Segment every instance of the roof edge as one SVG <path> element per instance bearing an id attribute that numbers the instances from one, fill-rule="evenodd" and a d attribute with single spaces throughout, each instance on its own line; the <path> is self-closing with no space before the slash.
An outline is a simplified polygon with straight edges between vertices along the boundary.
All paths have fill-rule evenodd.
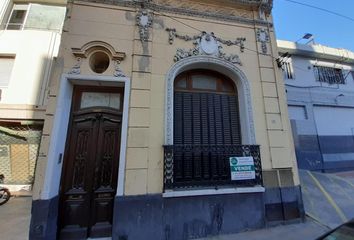
<path id="1" fill-rule="evenodd" d="M 277 44 L 279 53 L 283 53 L 288 52 L 289 54 L 317 58 L 321 59 L 332 60 L 349 63 L 354 64 L 354 52 L 346 49 L 336 48 L 325 46 L 318 44 L 301 44 L 294 42 L 282 40 L 277 40 Z"/>

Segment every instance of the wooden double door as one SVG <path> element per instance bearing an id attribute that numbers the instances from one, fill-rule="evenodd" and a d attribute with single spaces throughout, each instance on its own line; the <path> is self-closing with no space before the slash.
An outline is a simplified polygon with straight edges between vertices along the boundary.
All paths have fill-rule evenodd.
<path id="1" fill-rule="evenodd" d="M 118 89 L 109 89 L 75 88 L 73 99 L 73 104 L 69 129 L 62 176 L 60 194 L 58 230 L 59 239 L 82 239 L 111 236 L 112 228 L 114 198 L 116 194 L 120 146 L 122 93 L 117 93 Z"/>

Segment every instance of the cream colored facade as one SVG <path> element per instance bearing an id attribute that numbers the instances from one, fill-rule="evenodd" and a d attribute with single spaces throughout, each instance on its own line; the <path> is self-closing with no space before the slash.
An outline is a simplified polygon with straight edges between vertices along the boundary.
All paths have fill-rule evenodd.
<path id="1" fill-rule="evenodd" d="M 69 110 L 60 101 L 60 95 L 71 97 L 65 90 L 75 85 L 111 86 L 115 82 L 124 86 L 128 97 L 123 114 L 127 120 L 126 126 L 122 126 L 122 145 L 124 154 L 120 159 L 117 196 L 129 196 L 159 194 L 164 192 L 164 145 L 168 144 L 168 92 L 168 82 L 179 73 L 192 68 L 214 69 L 234 79 L 239 91 L 244 91 L 237 82 L 242 80 L 248 87 L 249 93 L 244 93 L 244 99 L 239 102 L 249 106 L 241 110 L 241 128 L 249 130 L 243 130 L 243 144 L 260 144 L 263 175 L 263 184 L 265 188 L 293 187 L 299 185 L 299 181 L 287 110 L 285 91 L 282 75 L 276 64 L 278 53 L 271 17 L 265 8 L 259 9 L 257 4 L 264 1 L 193 1 L 156 0 L 139 3 L 133 1 L 115 1 L 107 3 L 103 1 L 73 1 L 69 3 L 59 54 L 49 87 L 50 91 L 40 152 L 40 160 L 38 164 L 33 200 L 51 199 L 58 194 L 62 168 L 57 156 L 64 153 L 66 133 L 61 133 L 61 138 L 57 138 L 57 126 L 68 126 L 68 116 L 58 116 L 59 108 Z M 174 61 L 178 49 L 193 49 L 193 41 L 185 40 L 183 36 L 198 36 L 202 31 L 209 33 L 213 32 L 226 56 L 238 55 L 241 64 L 224 58 L 205 53 L 190 57 L 192 64 L 187 64 L 188 56 Z M 90 67 L 90 49 L 87 44 L 103 49 L 110 55 L 110 62 L 107 70 L 100 74 L 94 72 Z M 50 155 L 54 139 L 63 147 L 57 151 L 58 155 Z M 126 58 L 120 60 L 120 64 L 116 67 L 113 54 L 124 53 Z M 245 38 L 243 50 L 239 43 L 227 45 L 224 41 L 234 41 L 238 38 Z M 145 15 L 151 17 L 151 25 L 143 20 L 139 16 Z M 178 36 L 170 36 L 171 32 L 167 28 L 173 28 Z M 240 72 L 239 76 L 232 74 L 230 69 Z M 200 12 L 194 16 L 189 11 Z M 267 7 L 272 3 L 265 1 Z"/>
<path id="2" fill-rule="evenodd" d="M 58 72 L 68 73 L 77 62 L 70 48 L 79 48 L 89 42 L 99 40 L 108 43 L 118 51 L 125 52 L 126 58 L 121 63 L 121 69 L 131 80 L 131 94 L 129 110 L 129 122 L 124 195 L 135 195 L 162 192 L 163 178 L 163 151 L 162 147 L 164 143 L 165 89 L 166 74 L 174 63 L 173 59 L 176 52 L 177 47 L 191 48 L 191 44 L 182 40 L 177 39 L 175 45 L 170 45 L 168 41 L 168 34 L 164 28 L 168 27 L 175 28 L 183 34 L 196 35 L 197 31 L 157 12 L 154 12 L 154 24 L 150 30 L 150 38 L 148 42 L 141 43 L 138 27 L 135 20 L 136 10 L 117 6 L 107 9 L 105 5 L 101 5 L 85 2 L 76 2 L 70 6 L 69 17 L 65 24 L 61 51 L 57 62 L 63 62 L 63 66 Z M 252 98 L 256 137 L 256 143 L 261 145 L 262 166 L 265 171 L 288 168 L 293 170 L 293 180 L 295 185 L 299 184 L 293 145 L 291 143 L 291 135 L 287 111 L 285 92 L 281 73 L 276 66 L 275 59 L 278 55 L 273 30 L 270 29 L 269 56 L 255 53 L 256 49 L 261 53 L 261 44 L 256 41 L 256 28 L 245 24 L 224 22 L 220 21 L 212 22 L 197 18 L 167 14 L 197 29 L 207 30 L 225 39 L 234 39 L 238 37 L 246 37 L 245 49 L 242 54 L 237 46 L 224 48 L 229 53 L 238 52 L 243 65 L 239 67 L 245 74 L 250 84 Z M 53 96 L 49 101 L 55 101 L 60 79 L 57 74 L 53 79 L 52 91 Z M 81 65 L 81 75 L 96 75 L 89 67 L 86 58 Z M 113 76 L 114 66 L 112 62 L 106 72 L 101 75 Z M 44 139 L 42 146 L 42 152 L 46 155 L 49 143 Z M 44 129 L 50 129 L 53 122 L 47 116 Z M 258 12 L 251 10 L 248 14 L 258 19 Z M 199 4 L 190 4 L 199 8 Z"/>

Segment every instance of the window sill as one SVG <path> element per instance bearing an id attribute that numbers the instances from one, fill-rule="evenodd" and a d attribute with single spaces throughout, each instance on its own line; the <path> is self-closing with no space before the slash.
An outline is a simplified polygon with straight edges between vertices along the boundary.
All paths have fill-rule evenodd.
<path id="1" fill-rule="evenodd" d="M 162 194 L 162 197 L 165 198 L 182 197 L 193 196 L 214 195 L 228 194 L 243 193 L 260 193 L 265 192 L 265 188 L 261 186 L 256 186 L 252 187 L 246 187 L 230 188 L 210 189 L 190 190 L 172 191 L 174 190 L 167 191 Z"/>

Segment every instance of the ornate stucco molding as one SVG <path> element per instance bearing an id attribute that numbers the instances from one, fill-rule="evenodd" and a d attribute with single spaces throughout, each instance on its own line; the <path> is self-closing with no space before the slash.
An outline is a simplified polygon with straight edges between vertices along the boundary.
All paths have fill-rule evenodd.
<path id="1" fill-rule="evenodd" d="M 118 77 L 127 77 L 123 71 L 121 70 L 120 65 L 120 61 L 118 60 L 114 62 L 115 68 L 114 66 L 114 71 L 113 76 Z"/>
<path id="2" fill-rule="evenodd" d="M 257 42 L 260 42 L 261 44 L 262 52 L 263 54 L 267 54 L 268 50 L 267 47 L 267 43 L 269 43 L 270 39 L 268 31 L 265 29 L 258 28 L 256 31 L 257 38 Z"/>
<path id="3" fill-rule="evenodd" d="M 92 41 L 85 44 L 80 48 L 72 48 L 72 52 L 75 57 L 83 58 L 87 58 L 92 52 L 97 51 L 103 51 L 109 54 L 112 58 L 112 60 L 117 61 L 115 60 L 122 61 L 126 56 L 127 55 L 123 52 L 117 52 L 114 48 L 114 47 L 107 43 L 102 41 Z"/>
<path id="4" fill-rule="evenodd" d="M 198 11 L 201 13 L 211 13 L 221 15 L 227 15 L 240 17 L 244 18 L 253 19 L 253 13 L 251 8 L 247 9 L 241 8 L 238 6 L 233 8 L 231 4 L 224 3 L 228 0 L 223 0 L 218 5 L 217 1 L 212 2 L 204 1 L 198 0 L 200 1 L 190 0 L 154 0 L 154 3 L 157 4 L 166 6 L 174 8 L 184 9 Z"/>
<path id="5" fill-rule="evenodd" d="M 149 37 L 149 30 L 152 26 L 153 20 L 152 13 L 149 11 L 145 9 L 140 9 L 136 17 L 136 23 L 139 28 L 140 41 L 144 42 L 148 41 Z"/>
<path id="6" fill-rule="evenodd" d="M 180 73 L 187 70 L 198 68 L 212 69 L 226 75 L 232 79 L 239 90 L 239 96 L 240 114 L 242 117 L 241 121 L 242 129 L 242 144 L 256 144 L 255 131 L 250 84 L 245 74 L 234 64 L 223 59 L 209 56 L 194 56 L 180 60 L 174 64 L 169 71 L 166 76 L 165 122 L 165 145 L 173 145 L 173 106 L 174 84 L 175 77 Z"/>
<path id="7" fill-rule="evenodd" d="M 79 74 L 81 73 L 81 69 L 82 59 L 81 57 L 77 57 L 76 59 L 76 63 L 75 64 L 68 73 L 69 74 Z"/>
<path id="8" fill-rule="evenodd" d="M 115 66 L 113 75 L 117 77 L 125 77 L 125 75 L 121 70 L 119 66 L 120 62 L 125 59 L 126 55 L 124 52 L 119 52 L 115 50 L 115 48 L 108 43 L 101 41 L 92 41 L 85 44 L 80 48 L 72 48 L 72 54 L 76 57 L 77 61 L 76 63 L 68 73 L 71 74 L 81 74 L 81 66 L 83 59 L 89 58 L 92 54 L 99 51 L 104 52 L 110 57 L 111 61 L 114 61 Z"/>
<path id="9" fill-rule="evenodd" d="M 268 13 L 269 15 L 271 11 L 273 6 L 273 0 L 260 0 L 260 5 L 258 10 L 259 14 L 259 19 L 262 20 L 266 21 L 266 16 Z"/>
<path id="10" fill-rule="evenodd" d="M 231 22 L 235 23 L 235 22 L 253 25 L 255 24 L 263 26 L 272 26 L 272 23 L 267 21 L 266 19 L 253 19 L 253 17 L 242 14 L 230 13 L 214 11 L 202 11 L 183 6 L 176 6 L 159 3 L 154 2 L 156 1 L 142 0 L 129 1 L 127 0 L 82 0 L 80 1 L 106 4 L 127 7 L 140 8 L 143 3 L 145 8 L 157 13 L 160 12 L 168 13 L 177 14 L 194 17 L 198 17 L 224 21 Z M 265 13 L 269 14 L 272 8 L 272 0 L 267 0 L 266 5 L 262 4 L 262 0 L 227 0 L 230 2 L 243 5 L 248 6 L 253 9 L 259 9 L 262 5 L 263 7 Z"/>
<path id="11" fill-rule="evenodd" d="M 240 51 L 243 52 L 244 50 L 244 44 L 245 38 L 238 38 L 234 41 L 221 39 L 215 36 L 213 32 L 209 33 L 203 31 L 202 33 L 193 36 L 185 35 L 178 34 L 175 29 L 168 28 L 165 30 L 169 32 L 169 43 L 173 44 L 175 38 L 181 39 L 187 41 L 193 41 L 194 48 L 189 49 L 185 49 L 177 48 L 176 54 L 174 57 L 174 61 L 176 62 L 188 57 L 195 56 L 203 55 L 212 56 L 225 60 L 234 64 L 242 65 L 239 56 L 236 54 L 226 54 L 223 50 L 223 46 L 220 44 L 224 44 L 228 46 L 236 45 L 240 47 Z"/>

